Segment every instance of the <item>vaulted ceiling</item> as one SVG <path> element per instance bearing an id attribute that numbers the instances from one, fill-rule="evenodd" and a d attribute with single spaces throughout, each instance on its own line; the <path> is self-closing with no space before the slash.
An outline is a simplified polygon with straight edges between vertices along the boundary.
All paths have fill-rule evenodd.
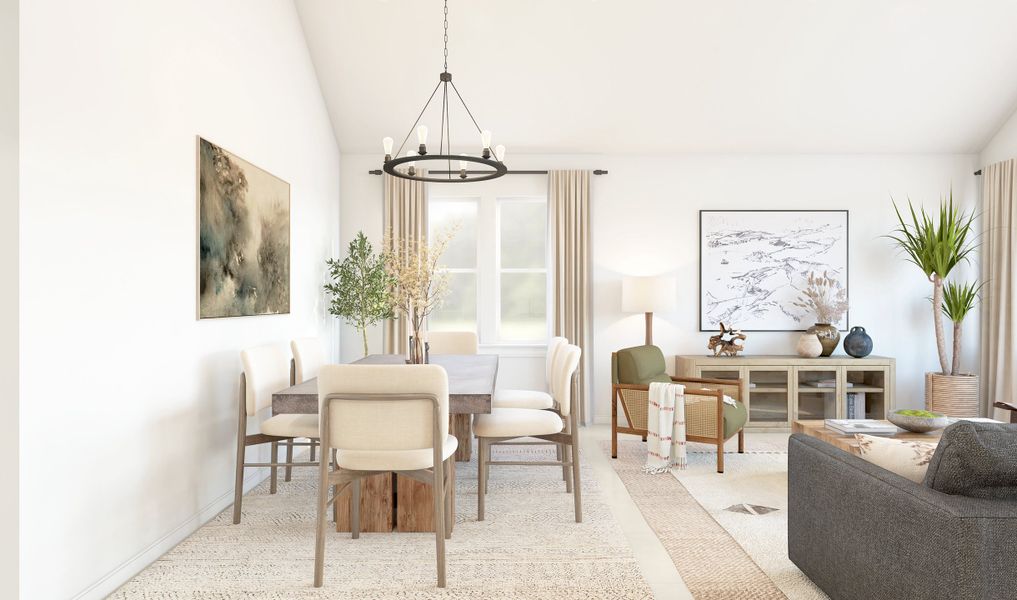
<path id="1" fill-rule="evenodd" d="M 513 153 L 610 153 L 705 152 L 758 153 L 976 153 L 1017 106 L 1017 0 L 764 0 L 511 0 L 449 0 L 449 71 L 480 124 Z M 442 66 L 442 0 L 296 0 L 310 51 L 342 152 L 381 152 L 381 137 L 403 138 L 435 85 Z M 464 151 L 479 145 L 479 136 L 465 117 L 452 121 L 452 136 Z M 424 119 L 437 132 L 436 110 Z"/>

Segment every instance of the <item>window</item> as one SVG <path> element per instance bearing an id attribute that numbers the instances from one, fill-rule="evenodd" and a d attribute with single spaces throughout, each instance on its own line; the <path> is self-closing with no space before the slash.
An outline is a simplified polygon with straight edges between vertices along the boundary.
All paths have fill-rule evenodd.
<path id="1" fill-rule="evenodd" d="M 432 190 L 428 208 L 429 234 L 432 238 L 457 222 L 460 228 L 440 261 L 449 273 L 450 291 L 443 305 L 430 316 L 429 328 L 436 331 L 461 330 L 476 330 L 483 345 L 545 343 L 548 336 L 547 204 L 544 195 L 517 196 L 506 193 L 506 182 L 498 186 L 471 183 L 471 191 L 477 190 L 480 195 L 469 197 L 444 196 Z M 533 188 L 543 191 L 542 182 L 537 181 Z"/>
<path id="2" fill-rule="evenodd" d="M 449 292 L 440 308 L 429 317 L 428 328 L 437 331 L 475 331 L 477 322 L 477 218 L 479 199 L 474 198 L 433 200 L 428 203 L 428 235 L 430 240 L 455 226 L 459 228 L 442 257 L 441 262 L 449 276 Z"/>
<path id="3" fill-rule="evenodd" d="M 497 256 L 498 265 L 499 313 L 497 317 L 498 339 L 506 341 L 529 341 L 547 339 L 547 270 L 546 265 L 547 207 L 544 199 L 532 200 L 507 199 L 498 201 L 498 232 L 500 240 Z"/>

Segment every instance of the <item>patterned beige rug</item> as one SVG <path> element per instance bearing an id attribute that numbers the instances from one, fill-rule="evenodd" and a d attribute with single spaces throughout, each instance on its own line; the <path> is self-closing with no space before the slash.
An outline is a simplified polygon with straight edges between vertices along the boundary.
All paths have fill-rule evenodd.
<path id="1" fill-rule="evenodd" d="M 331 531 L 326 543 L 325 588 L 312 588 L 316 482 L 314 468 L 294 469 L 294 481 L 279 484 L 279 493 L 269 496 L 267 481 L 245 496 L 242 524 L 231 525 L 231 510 L 226 510 L 113 594 L 111 598 L 156 600 L 208 598 L 216 600 L 338 598 L 347 599 L 415 598 L 570 599 L 643 599 L 652 597 L 621 531 L 601 497 L 596 481 L 584 469 L 583 486 L 584 523 L 574 523 L 572 495 L 565 493 L 560 468 L 499 466 L 492 469 L 486 521 L 476 521 L 476 462 L 458 465 L 456 528 L 447 545 L 448 587 L 442 591 L 435 587 L 434 534 L 363 534 L 358 541 Z M 495 448 L 496 456 L 551 457 L 540 447 Z"/>
<path id="2" fill-rule="evenodd" d="M 633 500 L 671 557 L 679 573 L 696 600 L 752 600 L 785 599 L 785 595 L 760 568 L 730 534 L 707 512 L 675 477 L 664 475 L 648 475 L 640 471 L 646 459 L 646 445 L 639 441 L 619 440 L 618 459 L 611 462 Z M 694 448 L 690 448 L 690 462 L 696 460 Z M 605 451 L 610 452 L 609 442 L 604 443 Z"/>

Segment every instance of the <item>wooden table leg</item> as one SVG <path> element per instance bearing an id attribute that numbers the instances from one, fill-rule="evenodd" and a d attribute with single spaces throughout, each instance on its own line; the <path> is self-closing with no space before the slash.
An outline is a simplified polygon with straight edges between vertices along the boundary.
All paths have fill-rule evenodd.
<path id="1" fill-rule="evenodd" d="M 461 462 L 467 462 L 471 461 L 473 436 L 472 431 L 472 414 L 455 414 L 450 417 L 451 421 L 450 433 L 458 439 L 458 447 L 455 454 L 455 460 Z"/>
<path id="2" fill-rule="evenodd" d="M 393 487 L 394 473 L 381 473 L 361 480 L 360 525 L 361 532 L 391 532 L 393 528 L 393 510 L 394 500 Z M 337 509 L 336 532 L 351 532 L 351 516 L 350 512 L 351 494 L 351 488 L 346 488 L 336 501 Z"/>

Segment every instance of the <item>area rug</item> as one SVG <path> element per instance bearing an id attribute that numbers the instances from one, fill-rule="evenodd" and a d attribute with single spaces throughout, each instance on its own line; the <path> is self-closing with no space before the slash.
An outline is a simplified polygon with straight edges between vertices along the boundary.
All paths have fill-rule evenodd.
<path id="1" fill-rule="evenodd" d="M 689 443 L 689 467 L 683 471 L 672 471 L 673 477 L 647 475 L 641 472 L 645 457 L 645 445 L 638 441 L 619 440 L 619 458 L 612 463 L 638 507 L 671 556 L 679 573 L 695 598 L 789 598 L 793 600 L 819 600 L 827 597 L 787 559 L 786 535 L 787 483 L 787 436 L 762 435 L 748 436 L 746 454 L 737 454 L 735 445 L 730 445 L 725 455 L 725 474 L 716 474 L 716 452 L 713 446 Z"/>
<path id="2" fill-rule="evenodd" d="M 646 455 L 645 445 L 638 441 L 618 441 L 618 459 L 610 461 L 647 522 L 669 554 L 679 574 L 696 600 L 782 599 L 787 598 L 735 540 L 689 493 L 676 478 L 666 475 L 649 475 L 641 471 Z M 690 461 L 697 460 L 700 453 L 689 452 Z M 610 451 L 609 442 L 605 444 L 605 451 Z"/>
<path id="3" fill-rule="evenodd" d="M 828 598 L 788 558 L 787 533 L 787 458 L 785 437 L 785 451 L 779 452 L 754 450 L 750 440 L 745 454 L 725 453 L 725 473 L 717 474 L 715 466 L 716 452 L 690 452 L 689 467 L 685 470 L 672 470 L 672 474 L 698 503 L 742 548 L 783 593 L 791 600 L 818 600 Z"/>
<path id="4" fill-rule="evenodd" d="M 213 598 L 217 600 L 334 598 L 347 599 L 415 598 L 572 599 L 643 599 L 652 597 L 623 534 L 603 500 L 594 478 L 583 468 L 583 524 L 574 522 L 572 495 L 565 492 L 560 468 L 503 466 L 492 468 L 485 522 L 476 521 L 476 461 L 457 464 L 456 524 L 453 536 L 447 543 L 447 589 L 435 588 L 434 534 L 402 533 L 363 533 L 358 541 L 331 529 L 326 543 L 325 588 L 312 588 L 316 488 L 316 469 L 294 469 L 293 482 L 280 482 L 277 495 L 269 495 L 267 481 L 245 496 L 242 524 L 231 525 L 231 509 L 224 511 L 113 594 L 111 598 L 155 600 Z M 495 448 L 498 458 L 553 459 L 547 447 L 519 446 Z"/>

